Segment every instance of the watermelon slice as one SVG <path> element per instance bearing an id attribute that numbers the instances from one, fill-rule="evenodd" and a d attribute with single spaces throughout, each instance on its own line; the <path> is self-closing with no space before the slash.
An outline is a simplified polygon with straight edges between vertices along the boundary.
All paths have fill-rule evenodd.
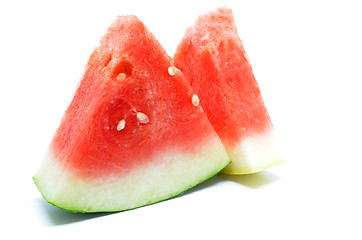
<path id="1" fill-rule="evenodd" d="M 121 16 L 111 25 L 100 44 L 91 55 L 84 74 L 72 101 L 65 113 L 60 125 L 53 138 L 43 164 L 33 178 L 40 192 L 47 201 L 61 208 L 75 212 L 106 212 L 126 210 L 157 202 L 179 194 L 216 174 L 229 164 L 230 160 L 219 138 L 207 118 L 201 106 L 194 102 L 197 98 L 181 72 L 172 65 L 172 60 L 166 53 L 157 40 L 135 16 Z"/>
<path id="2" fill-rule="evenodd" d="M 231 9 L 221 8 L 216 11 L 199 17 L 194 27 L 189 28 L 180 43 L 173 58 L 175 66 L 183 72 L 197 95 L 210 121 L 224 145 L 232 161 L 230 165 L 223 170 L 224 173 L 233 174 L 246 174 L 260 171 L 283 162 L 275 147 L 275 136 L 272 123 L 262 98 L 257 82 L 254 77 L 251 67 L 246 56 L 242 42 L 238 36 Z"/>

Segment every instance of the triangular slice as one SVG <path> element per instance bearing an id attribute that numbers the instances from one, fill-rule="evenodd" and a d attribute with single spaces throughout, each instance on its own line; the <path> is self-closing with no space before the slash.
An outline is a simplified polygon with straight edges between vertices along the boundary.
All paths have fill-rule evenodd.
<path id="1" fill-rule="evenodd" d="M 91 56 L 82 79 L 73 99 L 64 116 L 49 147 L 48 153 L 40 169 L 33 178 L 39 190 L 47 201 L 61 208 L 76 212 L 105 212 L 126 210 L 157 202 L 179 194 L 218 173 L 230 162 L 227 154 L 219 138 L 210 124 L 201 106 L 195 103 L 196 96 L 180 71 L 172 65 L 172 60 L 166 53 L 157 40 L 135 16 L 123 16 L 116 19 Z"/>
<path id="2" fill-rule="evenodd" d="M 254 77 L 251 67 L 247 59 L 243 45 L 238 35 L 231 10 L 225 8 L 221 8 L 216 11 L 199 17 L 194 27 L 189 27 L 177 49 L 173 59 L 175 66 L 181 70 L 197 95 L 210 121 L 224 145 L 232 161 L 230 165 L 224 169 L 223 173 L 234 174 L 245 174 L 259 171 L 283 162 L 275 148 L 275 140 L 273 128 L 269 115 L 263 101 L 257 82 Z"/>

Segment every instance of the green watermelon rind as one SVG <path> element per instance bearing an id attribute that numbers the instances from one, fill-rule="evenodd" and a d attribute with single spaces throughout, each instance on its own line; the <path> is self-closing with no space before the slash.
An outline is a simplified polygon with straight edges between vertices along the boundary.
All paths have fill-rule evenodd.
<path id="1" fill-rule="evenodd" d="M 237 160 L 223 169 L 222 173 L 231 175 L 235 175 L 250 174 L 260 172 L 266 169 L 277 166 L 282 164 L 287 160 L 282 156 L 277 137 L 274 130 L 272 126 L 263 132 L 259 134 L 254 134 L 243 139 L 234 147 L 230 147 L 226 148 L 231 160 Z"/>
<path id="2" fill-rule="evenodd" d="M 109 213 L 122 212 L 131 210 L 147 206 L 156 204 L 182 195 L 188 191 L 214 177 L 217 175 L 226 167 L 232 162 L 230 160 L 221 170 L 215 173 L 210 175 L 200 182 L 191 186 L 183 191 L 177 194 L 169 196 L 159 200 L 160 201 L 151 202 L 148 204 L 142 205 L 135 207 L 121 210 L 103 211 L 77 211 L 60 206 L 53 202 L 47 200 L 43 194 L 42 195 L 45 200 L 50 204 L 54 206 L 69 212 L 76 213 L 90 213 L 88 214 L 97 213 Z M 37 182 L 37 178 L 36 177 L 32 177 L 33 180 L 36 186 L 39 187 Z"/>
<path id="3" fill-rule="evenodd" d="M 139 199 L 144 198 L 144 201 L 136 199 L 140 203 L 134 203 L 130 198 L 131 205 L 123 208 L 122 204 L 127 205 L 127 198 L 132 195 L 124 194 L 122 198 L 122 193 L 117 195 L 117 188 L 111 191 L 107 186 L 108 179 L 102 179 L 94 184 L 98 185 L 97 190 L 92 189 L 96 195 L 82 196 L 88 193 L 89 184 L 83 185 L 80 179 L 70 180 L 76 177 L 62 168 L 59 168 L 58 164 L 54 165 L 55 161 L 50 161 L 53 165 L 49 167 L 49 162 L 45 161 L 39 171 L 33 176 L 33 180 L 45 200 L 51 204 L 64 210 L 71 212 L 89 213 L 110 212 L 121 212 L 161 202 L 180 195 L 216 175 L 223 169 L 230 164 L 230 160 L 220 142 L 216 142 L 216 144 L 203 148 L 201 155 L 197 155 L 193 157 L 185 155 L 185 158 L 180 159 L 180 167 L 177 162 L 173 167 L 171 162 L 169 162 L 172 172 L 157 183 L 152 184 L 148 187 L 155 188 L 156 193 L 151 189 L 152 196 L 144 195 L 140 195 Z M 157 195 L 158 188 L 163 188 L 162 184 L 168 184 L 173 181 L 176 188 L 169 191 L 165 191 L 165 194 Z M 107 205 L 107 201 L 113 203 L 121 202 L 118 208 L 116 203 L 110 206 L 95 206 L 99 203 L 93 199 L 102 198 L 103 203 Z M 143 185 L 137 185 L 138 177 L 142 175 L 142 170 L 140 175 L 136 175 L 134 183 L 136 189 L 141 187 L 141 193 Z M 104 185 L 104 193 L 112 193 L 112 196 L 103 198 L 101 193 Z M 81 202 L 82 198 L 90 200 L 92 202 Z M 179 175 L 172 179 L 174 173 Z M 145 179 L 153 179 L 152 177 L 148 178 L 146 174 Z M 55 166 L 57 173 L 53 172 Z M 134 184 L 130 180 L 128 184 Z M 164 189 L 169 190 L 167 185 Z M 121 177 L 119 183 L 123 182 Z M 140 169 L 135 169 L 136 173 Z M 76 192 L 77 187 L 80 192 Z M 159 174 L 158 170 L 155 174 Z M 145 192 L 147 193 L 146 185 Z"/>

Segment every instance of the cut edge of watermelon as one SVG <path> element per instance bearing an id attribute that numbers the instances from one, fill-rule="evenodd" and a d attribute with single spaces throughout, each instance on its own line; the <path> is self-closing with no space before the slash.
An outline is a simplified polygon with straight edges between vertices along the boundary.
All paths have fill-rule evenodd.
<path id="1" fill-rule="evenodd" d="M 222 170 L 221 173 L 234 175 L 249 174 L 259 172 L 266 169 L 279 165 L 287 161 L 281 156 L 277 138 L 273 127 L 268 127 L 263 133 L 243 138 L 236 146 L 232 148 L 228 148 L 227 151 L 232 161 L 232 163 Z"/>
<path id="2" fill-rule="evenodd" d="M 208 143 L 196 154 L 177 153 L 176 151 L 164 153 L 157 160 L 145 166 L 141 166 L 131 171 L 128 175 L 118 179 L 110 178 L 105 178 L 89 181 L 80 178 L 66 170 L 62 167 L 54 157 L 51 149 L 49 149 L 41 167 L 33 177 L 33 180 L 46 201 L 62 209 L 73 212 L 116 212 L 128 210 L 148 205 L 162 201 L 178 195 L 219 173 L 223 169 L 230 163 L 230 161 L 221 142 L 217 139 Z"/>

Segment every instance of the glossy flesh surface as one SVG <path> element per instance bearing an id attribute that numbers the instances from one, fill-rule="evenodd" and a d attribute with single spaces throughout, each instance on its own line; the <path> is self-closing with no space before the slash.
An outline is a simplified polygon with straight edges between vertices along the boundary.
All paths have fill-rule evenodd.
<path id="1" fill-rule="evenodd" d="M 160 153 L 171 148 L 190 153 L 197 153 L 201 144 L 211 138 L 215 138 L 215 134 L 201 107 L 192 105 L 193 91 L 178 70 L 172 77 L 167 71 L 171 64 L 171 60 L 153 36 L 138 19 L 131 17 L 119 19 L 109 28 L 108 32 L 103 38 L 100 45 L 94 52 L 90 58 L 83 78 L 72 102 L 66 112 L 52 142 L 52 148 L 56 157 L 71 170 L 85 177 L 99 177 L 111 174 L 121 174 L 138 165 L 145 163 Z"/>
<path id="2" fill-rule="evenodd" d="M 231 10 L 225 8 L 221 8 L 216 11 L 200 16 L 195 25 L 188 29 L 177 49 L 174 58 L 174 64 L 181 70 L 200 99 L 200 103 L 204 109 L 212 125 L 222 141 L 230 156 L 233 163 L 226 168 L 225 172 L 233 174 L 251 173 L 273 165 L 279 161 L 276 153 L 271 154 L 269 160 L 267 155 L 262 159 L 255 154 L 243 142 L 250 138 L 262 140 L 261 145 L 264 146 L 266 142 L 273 143 L 268 137 L 273 135 L 273 127 L 268 113 L 265 107 L 258 84 L 253 74 L 252 69 L 247 59 L 243 45 L 237 33 L 236 27 Z M 268 138 L 267 142 L 263 140 L 263 135 Z M 257 161 L 258 168 L 253 167 Z M 266 147 L 270 150 L 275 147 Z M 258 150 L 263 151 L 263 147 Z"/>

